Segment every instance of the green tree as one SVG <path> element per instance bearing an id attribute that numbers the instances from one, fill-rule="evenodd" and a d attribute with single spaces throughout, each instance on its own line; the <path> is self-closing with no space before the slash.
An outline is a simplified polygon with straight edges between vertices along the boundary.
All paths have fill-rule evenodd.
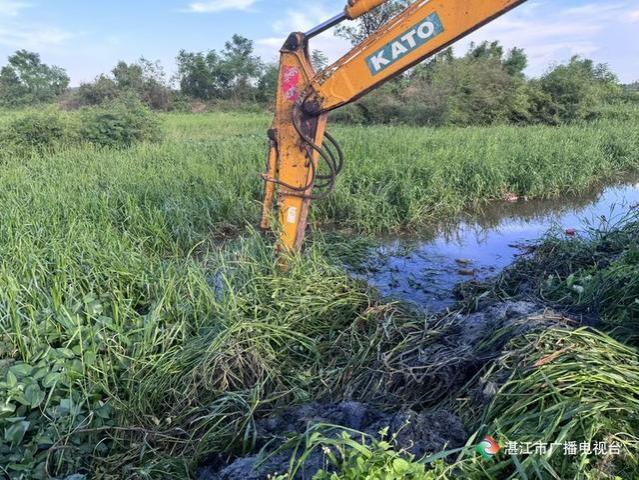
<path id="1" fill-rule="evenodd" d="M 311 54 L 311 62 L 315 71 L 319 72 L 325 69 L 329 64 L 329 60 L 327 56 L 320 50 L 313 50 Z"/>
<path id="2" fill-rule="evenodd" d="M 112 72 L 117 88 L 121 90 L 131 90 L 138 91 L 142 89 L 145 82 L 143 69 L 141 65 L 132 63 L 130 65 L 123 61 L 121 61 L 113 68 Z"/>
<path id="3" fill-rule="evenodd" d="M 263 65 L 259 57 L 254 54 L 254 46 L 252 41 L 239 35 L 233 35 L 232 39 L 226 43 L 222 55 L 221 69 L 222 75 L 223 93 L 226 98 L 232 98 L 238 100 L 255 100 L 255 86 L 263 70 Z"/>
<path id="4" fill-rule="evenodd" d="M 119 93 L 116 83 L 113 79 L 108 77 L 107 75 L 101 74 L 92 83 L 82 83 L 78 89 L 76 94 L 78 106 L 96 106 L 111 101 L 117 97 Z"/>
<path id="5" fill-rule="evenodd" d="M 508 73 L 512 76 L 518 76 L 524 79 L 524 72 L 528 65 L 528 58 L 523 49 L 515 47 L 509 51 L 506 57 L 503 61 L 504 67 Z"/>
<path id="6" fill-rule="evenodd" d="M 592 60 L 574 56 L 568 64 L 556 66 L 537 81 L 531 82 L 531 87 L 536 90 L 533 95 L 532 113 L 534 118 L 539 122 L 555 124 L 563 122 L 588 119 L 593 118 L 602 105 L 613 98 L 620 97 L 621 93 L 617 78 L 609 69 L 607 65 L 601 64 L 595 64 Z"/>
<path id="7" fill-rule="evenodd" d="M 258 101 L 268 104 L 269 106 L 273 104 L 277 87 L 279 68 L 277 64 L 266 64 L 262 74 L 258 82 L 257 95 Z"/>
<path id="8" fill-rule="evenodd" d="M 358 19 L 354 25 L 345 25 L 337 27 L 335 34 L 339 37 L 349 40 L 354 46 L 360 43 L 378 30 L 410 4 L 413 0 L 390 0 Z"/>
<path id="9" fill-rule="evenodd" d="M 142 57 L 135 63 L 127 63 L 121 60 L 112 70 L 110 76 L 102 74 L 93 82 L 81 85 L 76 95 L 80 105 L 100 105 L 120 97 L 133 94 L 149 107 L 156 110 L 170 110 L 173 95 L 165 74 L 164 70 L 159 61 L 152 62 Z"/>
<path id="10" fill-rule="evenodd" d="M 181 91 L 188 96 L 199 99 L 206 100 L 217 98 L 221 96 L 222 87 L 219 82 L 220 58 L 216 51 L 194 53 L 181 50 L 176 59 L 178 67 L 178 75 Z"/>
<path id="11" fill-rule="evenodd" d="M 441 125 L 449 124 L 462 125 L 485 124 L 528 121 L 528 108 L 523 71 L 527 64 L 527 58 L 521 49 L 514 49 L 508 52 L 497 42 L 473 45 L 462 58 L 454 57 L 452 49 L 448 49 L 416 67 L 403 76 L 376 92 L 369 98 L 365 97 L 358 104 L 367 120 L 377 122 L 408 122 L 420 124 Z"/>
<path id="12" fill-rule="evenodd" d="M 50 102 L 58 98 L 68 87 L 70 80 L 64 69 L 56 66 L 48 66 L 42 62 L 39 54 L 24 50 L 20 50 L 8 58 L 8 64 L 0 70 L 0 104 L 7 106 L 35 105 L 39 103 Z"/>
<path id="13" fill-rule="evenodd" d="M 226 42 L 225 47 L 220 54 L 215 51 L 193 53 L 182 50 L 177 57 L 178 71 L 178 76 L 182 92 L 192 97 L 204 100 L 219 99 L 230 99 L 238 101 L 253 101 L 257 99 L 259 81 L 265 69 L 260 59 L 254 53 L 253 42 L 239 35 L 234 35 L 230 41 Z"/>

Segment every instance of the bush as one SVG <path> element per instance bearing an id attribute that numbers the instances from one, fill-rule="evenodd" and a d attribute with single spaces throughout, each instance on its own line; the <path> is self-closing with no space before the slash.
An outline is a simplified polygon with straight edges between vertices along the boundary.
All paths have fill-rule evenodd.
<path id="1" fill-rule="evenodd" d="M 105 104 L 117 98 L 119 94 L 117 87 L 114 81 L 105 75 L 101 75 L 94 80 L 94 82 L 81 84 L 74 97 L 75 102 L 81 106 L 96 106 Z"/>
<path id="2" fill-rule="evenodd" d="M 593 61 L 574 56 L 568 64 L 557 66 L 537 81 L 530 82 L 533 90 L 538 90 L 532 97 L 532 104 L 531 113 L 534 120 L 541 123 L 556 124 L 578 120 L 590 120 L 596 117 L 597 111 L 608 102 L 617 98 L 623 93 L 614 74 L 603 64 L 595 65 Z"/>
<path id="3" fill-rule="evenodd" d="M 136 98 L 131 97 L 111 103 L 108 108 L 88 108 L 82 111 L 82 126 L 80 131 L 82 139 L 99 146 L 108 147 L 128 147 L 136 143 L 148 141 L 155 142 L 161 139 L 162 134 L 158 117 L 153 113 Z"/>
<path id="4" fill-rule="evenodd" d="M 138 100 L 131 98 L 113 103 L 107 108 L 87 108 L 79 114 L 61 112 L 55 109 L 40 111 L 30 111 L 18 114 L 0 129 L 0 150 L 6 154 L 24 155 L 34 151 L 41 154 L 54 151 L 63 146 L 70 147 L 83 143 L 90 143 L 102 147 L 129 147 L 136 143 L 147 141 L 151 142 L 161 140 L 160 119 Z"/>
<path id="5" fill-rule="evenodd" d="M 71 136 L 71 132 L 69 126 L 65 123 L 59 111 L 54 110 L 39 112 L 30 112 L 25 115 L 16 118 L 7 125 L 1 135 L 3 147 L 12 150 L 18 149 L 23 150 L 30 150 L 34 149 L 41 152 L 51 150 L 68 141 Z"/>

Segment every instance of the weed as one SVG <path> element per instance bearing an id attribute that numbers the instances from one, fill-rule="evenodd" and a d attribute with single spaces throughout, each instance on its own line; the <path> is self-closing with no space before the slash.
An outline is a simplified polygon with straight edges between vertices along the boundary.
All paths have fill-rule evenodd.
<path id="1" fill-rule="evenodd" d="M 483 375 L 482 381 L 503 384 L 480 420 L 481 431 L 496 435 L 504 445 L 509 442 L 549 445 L 546 449 L 520 456 L 503 453 L 496 463 L 483 463 L 477 458 L 467 457 L 451 467 L 451 471 L 464 471 L 464 478 L 573 478 L 578 479 L 622 477 L 634 479 L 639 471 L 637 460 L 637 433 L 639 429 L 639 358 L 635 350 L 621 344 L 604 334 L 583 329 L 572 331 L 553 329 L 516 340 L 508 347 L 500 360 Z M 619 445 L 619 455 L 615 456 L 608 451 L 599 453 L 582 449 L 573 456 L 563 451 L 566 441 L 593 446 L 600 442 Z M 505 383 L 500 380 L 506 371 L 511 375 Z"/>
<path id="2" fill-rule="evenodd" d="M 168 134 L 164 143 L 134 142 L 129 131 L 110 130 L 111 120 L 100 117 L 94 124 L 97 144 L 133 143 L 129 149 L 104 148 L 74 140 L 34 152 L 3 151 L 0 184 L 0 404 L 0 424 L 5 438 L 0 453 L 5 474 L 13 480 L 82 473 L 94 478 L 189 478 L 198 462 L 213 454 L 234 455 L 254 448 L 254 418 L 285 405 L 352 394 L 377 399 L 395 377 L 381 370 L 372 384 L 371 370 L 390 358 L 392 367 L 402 367 L 401 345 L 434 342 L 443 332 L 426 317 L 398 305 L 380 303 L 366 286 L 350 278 L 337 261 L 362 255 L 368 244 L 361 240 L 357 252 L 317 235 L 302 258 L 297 259 L 287 276 L 278 271 L 270 239 L 261 238 L 246 227 L 258 220 L 267 118 L 259 114 L 163 115 Z M 578 192 L 602 180 L 635 171 L 639 148 L 635 124 L 606 119 L 594 124 L 560 127 L 442 129 L 338 127 L 351 161 L 334 197 L 314 208 L 313 226 L 332 224 L 350 231 L 376 233 L 401 229 L 418 229 L 509 192 L 541 197 Z M 624 255 L 609 260 L 584 242 L 562 282 L 577 269 L 606 268 L 617 261 L 631 266 L 637 257 L 611 232 L 606 248 Z M 619 300 L 616 286 L 600 297 L 611 322 L 632 309 L 629 291 Z M 446 382 L 429 389 L 430 372 L 424 372 L 419 398 L 431 402 L 441 398 Z M 536 414 L 541 406 L 519 404 L 513 412 L 496 403 L 488 420 L 531 409 Z M 628 379 L 635 375 L 629 354 L 612 345 L 615 361 L 628 366 Z M 602 406 L 608 427 L 599 431 L 615 433 L 624 423 Z M 597 379 L 611 372 L 602 368 L 603 353 L 587 364 Z M 623 382 L 616 392 L 634 406 L 634 392 Z M 25 112 L 0 117 L 3 130 Z M 624 270 L 622 278 L 631 280 L 634 270 Z M 530 396 L 538 385 L 521 389 Z M 105 142 L 99 138 L 106 123 Z"/>

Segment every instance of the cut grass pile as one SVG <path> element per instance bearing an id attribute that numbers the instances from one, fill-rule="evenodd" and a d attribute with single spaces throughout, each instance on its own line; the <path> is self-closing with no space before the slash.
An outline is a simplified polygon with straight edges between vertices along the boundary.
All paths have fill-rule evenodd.
<path id="1" fill-rule="evenodd" d="M 404 342 L 431 342 L 443 334 L 427 318 L 396 305 L 384 305 L 334 261 L 352 254 L 349 246 L 318 238 L 288 274 L 278 272 L 270 242 L 250 231 L 259 214 L 266 117 L 259 115 L 212 114 L 199 116 L 171 115 L 164 118 L 169 138 L 161 144 L 140 144 L 127 149 L 100 148 L 90 145 L 59 145 L 52 151 L 0 152 L 0 431 L 0 468 L 12 480 L 84 473 L 95 479 L 189 478 L 198 462 L 213 454 L 232 455 L 252 450 L 255 417 L 283 405 L 351 394 L 376 398 L 387 388 L 383 374 L 375 385 L 365 382 L 384 352 L 396 352 Z M 604 179 L 636 171 L 639 146 L 635 123 L 603 120 L 595 124 L 556 128 L 489 128 L 430 130 L 401 127 L 338 127 L 350 163 L 334 197 L 315 209 L 315 224 L 334 223 L 340 227 L 372 233 L 424 226 L 509 192 L 541 197 L 579 191 Z M 439 399 L 437 392 L 426 392 L 429 399 Z"/>
<path id="2" fill-rule="evenodd" d="M 469 478 L 589 479 L 608 478 L 635 478 L 639 473 L 637 458 L 639 434 L 639 357 L 635 349 L 616 342 L 606 334 L 582 329 L 574 331 L 553 329 L 516 340 L 506 348 L 504 355 L 483 374 L 480 385 L 504 383 L 484 413 L 476 439 L 486 434 L 494 435 L 505 447 L 508 442 L 516 442 L 522 451 L 525 444 L 529 444 L 533 455 L 509 455 L 504 451 L 495 463 L 478 462 L 476 458 L 464 459 L 450 468 L 452 473 L 459 469 Z M 564 450 L 566 442 L 575 442 L 578 451 L 573 454 Z M 588 444 L 593 451 L 588 452 L 581 449 L 581 444 Z M 594 450 L 601 442 L 606 444 L 598 454 Z M 611 445 L 616 445 L 619 453 L 610 452 Z M 503 383 L 504 373 L 510 374 L 510 378 Z"/>
<path id="3" fill-rule="evenodd" d="M 389 480 L 414 479 L 427 480 L 480 479 L 591 480 L 638 478 L 639 466 L 637 455 L 639 448 L 639 357 L 636 350 L 619 343 L 602 333 L 583 329 L 575 330 L 552 329 L 513 340 L 497 361 L 493 362 L 469 385 L 472 391 L 492 384 L 498 387 L 489 405 L 463 403 L 464 414 L 477 428 L 465 448 L 436 453 L 418 460 L 403 450 L 406 446 L 395 444 L 392 437 L 381 441 L 344 429 L 341 435 L 327 435 L 328 427 L 311 428 L 303 441 L 303 449 L 290 468 L 293 473 L 314 449 L 324 452 L 327 466 L 334 474 L 319 473 L 314 480 L 332 479 L 384 478 Z M 474 447 L 486 434 L 495 437 L 504 448 L 495 458 L 488 461 L 477 454 Z M 512 441 L 513 449 L 522 452 L 526 449 L 533 453 L 510 454 L 505 448 Z M 290 474 L 281 476 L 281 480 L 294 478 Z"/>

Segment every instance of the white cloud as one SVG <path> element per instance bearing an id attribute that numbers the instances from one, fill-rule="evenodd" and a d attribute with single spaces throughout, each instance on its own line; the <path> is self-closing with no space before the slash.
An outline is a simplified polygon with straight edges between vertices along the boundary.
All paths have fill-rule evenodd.
<path id="1" fill-rule="evenodd" d="M 20 1 L 10 0 L 0 0 L 0 18 L 5 17 L 14 17 L 18 15 L 22 10 L 30 6 L 29 4 Z"/>
<path id="2" fill-rule="evenodd" d="M 44 50 L 64 44 L 75 35 L 57 27 L 32 23 L 23 21 L 21 17 L 22 10 L 31 6 L 30 4 L 20 1 L 12 0 L 0 0 L 0 44 L 12 48 L 21 48 L 33 50 Z"/>
<path id="3" fill-rule="evenodd" d="M 303 10 L 288 10 L 282 18 L 274 23 L 273 26 L 274 31 L 280 33 L 288 33 L 292 31 L 305 31 L 310 29 L 324 20 L 330 18 L 331 14 L 328 10 L 321 6 L 317 5 L 313 5 Z"/>
<path id="4" fill-rule="evenodd" d="M 49 47 L 62 45 L 75 36 L 71 33 L 54 27 L 27 27 L 23 28 L 13 27 L 8 27 L 0 25 L 0 44 L 16 48 L 22 48 L 32 50 L 39 50 Z"/>
<path id="5" fill-rule="evenodd" d="M 636 10 L 636 0 L 628 0 L 605 4 L 601 3 L 591 3 L 576 7 L 558 9 L 556 3 L 544 0 L 527 4 L 486 26 L 473 34 L 457 49 L 458 54 L 467 47 L 470 41 L 479 42 L 486 40 L 498 40 L 507 47 L 519 47 L 524 48 L 529 57 L 529 75 L 540 75 L 551 65 L 567 61 L 575 55 L 596 57 L 606 45 L 605 41 L 609 33 L 620 30 L 619 26 L 624 23 L 636 13 L 639 21 L 639 11 L 632 12 L 633 6 Z"/>
<path id="6" fill-rule="evenodd" d="M 639 22 L 639 10 L 635 10 L 635 11 L 630 12 L 628 16 L 628 20 L 631 22 Z"/>
<path id="7" fill-rule="evenodd" d="M 197 13 L 214 13 L 226 10 L 248 10 L 259 0 L 212 0 L 208 1 L 191 3 L 187 11 Z"/>
<path id="8" fill-rule="evenodd" d="M 288 33 L 299 31 L 307 31 L 334 15 L 334 11 L 316 3 L 303 10 L 288 10 L 281 19 L 272 24 L 275 36 L 259 39 L 256 42 L 258 54 L 270 61 L 277 59 L 279 49 L 283 44 Z M 310 40 L 310 50 L 320 50 L 328 57 L 331 62 L 336 60 L 350 50 L 351 46 L 349 42 L 334 35 L 332 31 L 328 31 Z"/>
<path id="9" fill-rule="evenodd" d="M 599 16 L 617 12 L 621 9 L 623 9 L 627 6 L 622 3 L 605 4 L 599 3 L 593 3 L 575 7 L 570 7 L 560 12 L 565 15 L 578 15 Z"/>

